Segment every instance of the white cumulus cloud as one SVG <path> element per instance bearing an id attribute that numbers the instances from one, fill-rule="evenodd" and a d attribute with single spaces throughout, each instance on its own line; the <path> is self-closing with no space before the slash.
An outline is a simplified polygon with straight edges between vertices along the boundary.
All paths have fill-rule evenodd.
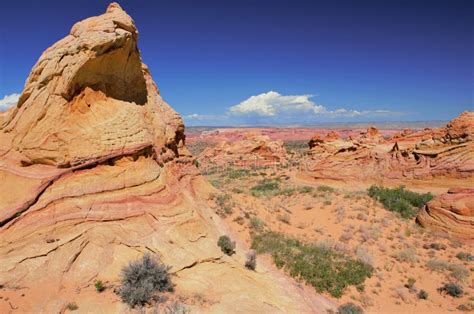
<path id="1" fill-rule="evenodd" d="M 268 92 L 252 96 L 238 104 L 230 107 L 228 111 L 230 115 L 267 117 L 272 118 L 283 118 L 291 116 L 300 116 L 306 118 L 316 117 L 339 118 L 337 117 L 347 118 L 375 116 L 381 116 L 391 114 L 390 110 L 366 110 L 362 111 L 350 109 L 341 108 L 333 110 L 328 110 L 325 106 L 314 103 L 311 99 L 314 96 L 309 94 L 299 95 L 290 95 L 286 96 L 274 91 Z"/>
<path id="2" fill-rule="evenodd" d="M 6 95 L 1 99 L 0 100 L 0 112 L 6 111 L 6 110 L 12 106 L 16 105 L 19 99 L 20 95 L 21 94 L 14 93 L 13 94 L 7 95 Z"/>
<path id="3" fill-rule="evenodd" d="M 265 117 L 273 117 L 285 112 L 305 112 L 320 113 L 326 110 L 323 106 L 315 104 L 310 98 L 314 95 L 290 95 L 286 96 L 274 91 L 270 91 L 268 92 L 253 96 L 245 100 L 240 103 L 229 108 L 229 113 L 239 115 L 253 114 Z"/>

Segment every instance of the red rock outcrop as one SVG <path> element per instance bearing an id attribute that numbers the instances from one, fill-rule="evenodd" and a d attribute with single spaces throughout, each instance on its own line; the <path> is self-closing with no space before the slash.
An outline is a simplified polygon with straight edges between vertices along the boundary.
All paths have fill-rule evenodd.
<path id="1" fill-rule="evenodd" d="M 203 199 L 213 188 L 201 178 L 184 145 L 184 126 L 181 118 L 162 98 L 146 66 L 142 63 L 137 44 L 138 34 L 134 22 L 116 3 L 112 3 L 104 14 L 75 23 L 68 35 L 46 50 L 33 67 L 17 106 L 0 116 L 0 283 L 3 288 L 0 312 L 7 313 L 13 308 L 20 312 L 62 312 L 68 302 L 75 301 L 83 312 L 127 312 L 127 308 L 110 289 L 100 294 L 94 291 L 93 282 L 99 278 L 110 287 L 118 286 L 121 267 L 147 252 L 157 254 L 171 268 L 178 295 L 191 300 L 197 294 L 208 300 L 206 310 L 213 312 L 233 312 L 237 303 L 241 312 L 272 312 L 276 309 L 286 312 L 310 312 L 321 309 L 284 277 L 247 271 L 242 267 L 244 257 L 238 254 L 234 258 L 224 256 L 216 244 L 218 236 L 225 232 L 225 228 Z M 190 308 L 200 310 L 198 302 L 193 304 Z M 222 285 L 215 282 L 226 282 L 231 284 Z"/>
<path id="2" fill-rule="evenodd" d="M 307 173 L 314 178 L 323 178 L 347 181 L 356 180 L 365 180 L 375 182 L 387 180 L 425 180 L 437 177 L 444 177 L 466 179 L 466 183 L 473 183 L 474 171 L 474 147 L 472 122 L 474 118 L 474 112 L 465 112 L 459 117 L 450 122 L 446 127 L 436 130 L 427 129 L 419 132 L 405 132 L 387 140 L 382 139 L 374 129 L 370 129 L 359 137 L 346 140 L 339 139 L 333 140 L 323 140 L 319 137 L 313 138 L 309 144 L 311 152 L 310 159 L 307 163 Z"/>
<path id="3" fill-rule="evenodd" d="M 425 206 L 419 213 L 416 220 L 423 226 L 435 230 L 441 231 L 470 242 L 474 242 L 474 189 L 470 188 L 458 189 L 451 189 L 446 193 L 439 195 L 425 205 Z"/>
<path id="4" fill-rule="evenodd" d="M 287 162 L 287 154 L 282 141 L 271 141 L 269 137 L 253 133 L 248 133 L 243 140 L 231 142 L 231 143 L 224 141 L 217 145 L 206 149 L 199 155 L 198 160 L 202 165 L 206 167 L 235 165 L 238 166 L 266 166 L 276 164 L 283 164 Z"/>

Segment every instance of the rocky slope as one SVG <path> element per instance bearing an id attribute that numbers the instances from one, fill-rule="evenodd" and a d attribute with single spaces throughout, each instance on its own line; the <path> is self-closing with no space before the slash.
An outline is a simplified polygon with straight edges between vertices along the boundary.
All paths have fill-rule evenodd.
<path id="1" fill-rule="evenodd" d="M 320 137 L 314 138 L 309 142 L 311 157 L 307 164 L 307 174 L 311 177 L 319 179 L 330 179 L 342 181 L 360 181 L 380 183 L 422 181 L 445 178 L 452 179 L 451 183 L 446 182 L 447 186 L 457 180 L 459 184 L 474 183 L 474 151 L 473 130 L 474 112 L 466 112 L 452 121 L 444 128 L 432 130 L 428 129 L 418 132 L 407 130 L 391 138 L 384 139 L 380 137 L 376 129 L 372 128 L 359 137 L 342 139 L 334 136 L 324 139 Z"/>
<path id="2" fill-rule="evenodd" d="M 63 312 L 68 302 L 75 302 L 82 312 L 128 312 L 127 308 L 110 289 L 99 295 L 93 287 L 94 281 L 100 278 L 109 287 L 118 286 L 121 267 L 148 251 L 156 254 L 171 267 L 178 297 L 187 300 L 192 311 L 221 312 L 316 312 L 332 306 L 303 293 L 291 282 L 261 265 L 256 273 L 243 269 L 243 252 L 232 258 L 223 255 L 216 245 L 218 236 L 225 232 L 225 228 L 203 200 L 212 188 L 202 178 L 194 166 L 185 146 L 184 126 L 180 116 L 163 100 L 146 66 L 142 63 L 137 45 L 138 35 L 133 20 L 114 2 L 104 14 L 75 23 L 69 34 L 44 52 L 32 70 L 17 106 L 0 117 L 0 249 L 0 312 Z"/>

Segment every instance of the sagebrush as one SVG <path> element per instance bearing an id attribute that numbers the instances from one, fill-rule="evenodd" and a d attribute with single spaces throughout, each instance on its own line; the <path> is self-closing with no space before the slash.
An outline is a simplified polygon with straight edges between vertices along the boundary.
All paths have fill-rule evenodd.
<path id="1" fill-rule="evenodd" d="M 149 254 L 145 254 L 141 259 L 132 262 L 122 269 L 122 278 L 119 293 L 123 301 L 133 307 L 137 305 L 143 305 L 149 302 L 155 295 L 158 292 L 173 291 L 173 286 L 168 270 L 169 272 L 170 267 L 165 265 L 153 257 Z"/>

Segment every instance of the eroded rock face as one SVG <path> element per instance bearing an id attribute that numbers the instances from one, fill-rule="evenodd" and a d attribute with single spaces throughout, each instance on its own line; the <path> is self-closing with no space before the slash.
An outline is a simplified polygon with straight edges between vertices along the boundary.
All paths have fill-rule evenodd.
<path id="1" fill-rule="evenodd" d="M 252 166 L 264 166 L 276 164 L 284 164 L 287 160 L 287 155 L 282 140 L 273 141 L 267 136 L 252 133 L 250 134 L 246 134 L 244 139 L 232 142 L 223 141 L 215 146 L 204 150 L 199 156 L 198 160 L 202 165 L 211 167 L 214 166 L 227 166 L 231 165 Z"/>
<path id="2" fill-rule="evenodd" d="M 470 242 L 474 242 L 474 189 L 470 188 L 458 189 L 451 189 L 446 193 L 439 195 L 425 205 L 425 206 L 419 213 L 416 220 L 423 226 L 435 230 L 441 231 Z"/>
<path id="3" fill-rule="evenodd" d="M 311 158 L 308 164 L 308 174 L 315 178 L 341 180 L 345 181 L 358 180 L 377 182 L 395 180 L 424 180 L 444 177 L 461 179 L 473 183 L 474 171 L 474 141 L 472 141 L 474 112 L 465 112 L 459 117 L 450 122 L 445 128 L 434 130 L 428 129 L 417 132 L 406 130 L 390 139 L 381 138 L 375 128 L 369 128 L 367 132 L 356 138 L 343 139 L 333 138 L 323 139 L 315 136 L 309 143 Z"/>
<path id="4" fill-rule="evenodd" d="M 179 296 L 191 298 L 198 292 L 213 301 L 206 305 L 208 311 L 233 312 L 237 303 L 242 311 L 270 312 L 275 310 L 299 312 L 313 311 L 318 305 L 307 299 L 283 278 L 246 271 L 243 267 L 243 256 L 231 258 L 223 256 L 216 244 L 218 236 L 225 232 L 217 217 L 205 204 L 204 199 L 211 188 L 199 175 L 184 145 L 184 126 L 181 118 L 162 98 L 146 66 L 142 63 L 137 45 L 138 34 L 133 21 L 118 4 L 112 3 L 104 14 L 76 23 L 69 34 L 44 52 L 32 70 L 17 106 L 0 116 L 0 283 L 4 288 L 1 295 L 9 295 L 9 303 L 1 299 L 0 312 L 10 312 L 12 304 L 19 312 L 61 312 L 68 302 L 75 301 L 84 312 L 95 312 L 98 307 L 104 312 L 128 311 L 111 289 L 101 294 L 94 292 L 93 283 L 97 278 L 113 286 L 118 284 L 121 267 L 147 252 L 158 254 L 170 266 Z M 212 285 L 223 277 L 232 278 L 231 289 L 226 285 Z"/>

